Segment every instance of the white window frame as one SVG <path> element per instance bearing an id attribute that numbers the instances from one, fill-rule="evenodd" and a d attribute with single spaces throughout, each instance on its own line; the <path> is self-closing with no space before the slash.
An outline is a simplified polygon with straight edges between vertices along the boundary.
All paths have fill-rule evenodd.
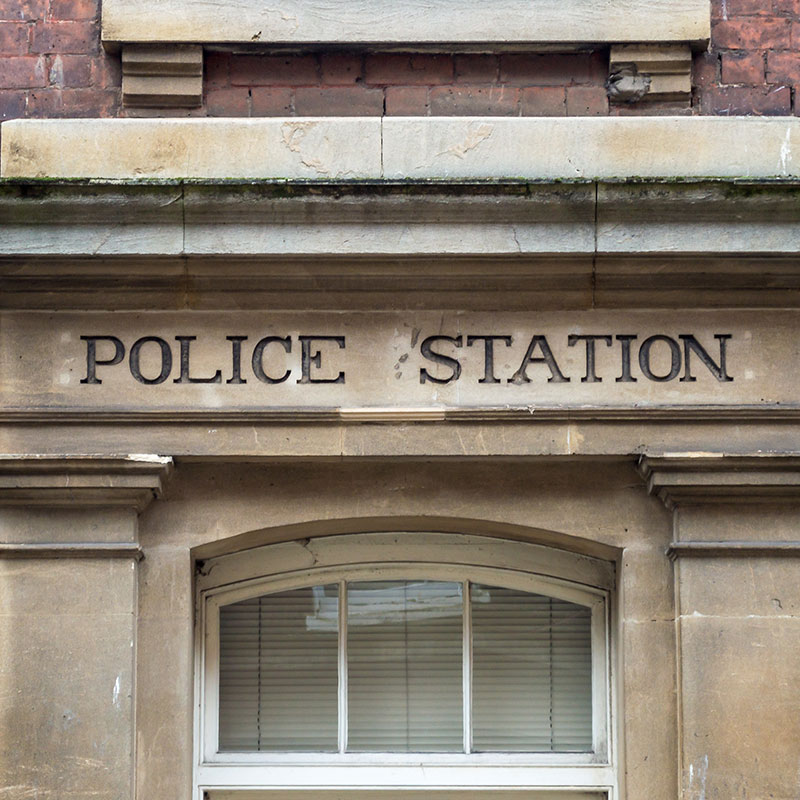
<path id="1" fill-rule="evenodd" d="M 281 800 L 291 789 L 293 799 L 304 800 L 304 790 L 361 790 L 374 799 L 410 797 L 450 791 L 514 790 L 513 797 L 546 800 L 554 790 L 560 800 L 618 797 L 615 737 L 614 733 L 611 625 L 611 596 L 614 585 L 614 566 L 601 560 L 533 544 L 478 536 L 410 532 L 342 535 L 270 545 L 209 560 L 203 564 L 197 579 L 195 797 L 213 800 Z M 348 753 L 218 752 L 219 606 L 274 592 L 347 580 L 403 580 L 407 579 L 470 581 L 538 593 L 590 607 L 592 612 L 593 751 L 589 753 Z"/>

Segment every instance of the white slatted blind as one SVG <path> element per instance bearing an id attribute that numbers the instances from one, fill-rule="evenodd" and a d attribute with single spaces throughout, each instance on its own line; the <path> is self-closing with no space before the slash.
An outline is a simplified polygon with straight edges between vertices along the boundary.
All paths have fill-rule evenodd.
<path id="1" fill-rule="evenodd" d="M 347 619 L 349 718 L 348 750 L 388 752 L 461 752 L 463 745 L 462 720 L 462 631 L 463 603 L 461 585 L 456 582 L 405 582 L 355 583 L 348 586 Z"/>
<path id="2" fill-rule="evenodd" d="M 220 607 L 220 751 L 336 751 L 338 739 L 338 701 L 337 688 L 338 638 L 337 634 L 338 586 L 332 586 L 299 589 L 268 595 Z"/>
<path id="3" fill-rule="evenodd" d="M 220 607 L 219 750 L 225 751 L 335 751 L 345 746 L 348 752 L 464 752 L 464 720 L 472 719 L 472 751 L 513 752 L 592 751 L 592 695 L 591 610 L 587 607 L 546 596 L 486 585 L 469 584 L 469 599 L 457 581 L 402 581 L 353 582 L 346 585 L 345 630 L 340 629 L 339 585 L 316 586 L 267 595 Z"/>
<path id="4" fill-rule="evenodd" d="M 473 747 L 475 751 L 590 751 L 592 746 L 591 650 L 591 611 L 586 607 L 549 597 L 496 587 L 472 586 L 473 670 L 472 683 Z"/>

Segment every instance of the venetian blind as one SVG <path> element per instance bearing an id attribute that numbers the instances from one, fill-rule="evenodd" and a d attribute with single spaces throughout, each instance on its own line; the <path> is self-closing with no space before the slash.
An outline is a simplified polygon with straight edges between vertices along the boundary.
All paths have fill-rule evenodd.
<path id="1" fill-rule="evenodd" d="M 472 590 L 472 678 L 473 750 L 478 751 L 590 751 L 592 746 L 591 644 L 591 611 L 586 607 L 553 598 L 502 588 L 473 585 Z"/>
<path id="2" fill-rule="evenodd" d="M 591 612 L 587 607 L 549 597 L 500 587 L 456 582 L 419 580 L 362 582 L 312 587 L 272 594 L 220 607 L 220 751 L 465 752 L 590 751 L 592 747 Z M 464 736 L 464 720 L 472 720 L 471 736 Z M 340 596 L 346 607 L 340 614 Z"/>
<path id="3" fill-rule="evenodd" d="M 463 587 L 458 583 L 426 581 L 420 582 L 350 583 L 347 596 L 348 729 L 348 749 L 352 751 L 414 752 L 461 752 L 463 748 L 462 643 Z"/>
<path id="4" fill-rule="evenodd" d="M 338 639 L 337 635 L 338 585 L 298 589 L 264 596 L 220 607 L 220 700 L 219 745 L 221 751 L 336 751 L 338 742 L 338 707 L 337 684 Z M 328 624 L 310 625 L 308 620 L 326 620 Z"/>

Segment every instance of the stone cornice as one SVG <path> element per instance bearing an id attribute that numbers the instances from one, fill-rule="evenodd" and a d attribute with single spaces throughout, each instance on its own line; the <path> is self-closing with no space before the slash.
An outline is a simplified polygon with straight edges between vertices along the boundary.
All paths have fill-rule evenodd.
<path id="1" fill-rule="evenodd" d="M 5 559 L 17 558 L 22 559 L 103 558 L 132 558 L 138 561 L 143 557 L 141 547 L 134 543 L 116 543 L 112 542 L 102 543 L 71 543 L 50 542 L 46 543 L 0 543 L 0 558 Z"/>
<path id="2" fill-rule="evenodd" d="M 774 454 L 732 455 L 708 453 L 677 453 L 658 456 L 643 456 L 639 463 L 639 469 L 651 494 L 658 496 L 670 509 L 686 504 L 701 503 L 800 501 L 800 454 Z"/>
<path id="3" fill-rule="evenodd" d="M 4 308 L 89 308 L 109 303 L 118 308 L 186 308 L 200 296 L 207 307 L 340 308 L 395 307 L 399 295 L 413 296 L 413 306 L 475 308 L 489 301 L 495 309 L 501 294 L 504 308 L 658 307 L 793 306 L 800 304 L 798 204 L 800 181 L 556 182 L 373 181 L 332 183 L 263 181 L 114 182 L 13 180 L 0 183 L 0 273 Z"/>
<path id="4" fill-rule="evenodd" d="M 150 455 L 107 456 L 103 455 L 0 455 L 0 505 L 46 506 L 50 507 L 79 506 L 128 507 L 140 512 L 155 498 L 161 494 L 163 484 L 172 469 L 172 458 Z"/>

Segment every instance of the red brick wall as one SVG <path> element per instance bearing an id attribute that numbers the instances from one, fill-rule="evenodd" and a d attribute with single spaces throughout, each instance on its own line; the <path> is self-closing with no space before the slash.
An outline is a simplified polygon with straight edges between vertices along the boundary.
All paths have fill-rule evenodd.
<path id="1" fill-rule="evenodd" d="M 0 120 L 17 117 L 92 116 L 113 116 L 119 113 L 120 97 L 120 71 L 118 58 L 103 55 L 99 39 L 99 0 L 0 0 Z"/>
<path id="2" fill-rule="evenodd" d="M 206 56 L 205 101 L 202 108 L 165 113 L 197 116 L 330 115 L 595 115 L 639 113 L 782 114 L 800 113 L 800 99 L 795 100 L 795 87 L 800 87 L 800 0 L 713 0 L 712 43 L 709 52 L 696 56 L 694 75 L 695 91 L 691 104 L 645 103 L 609 107 L 603 84 L 607 76 L 607 53 L 467 55 L 450 54 L 318 53 L 291 56 L 212 52 Z M 0 0 L 0 119 L 28 117 L 141 115 L 121 108 L 119 57 L 106 54 L 99 45 L 99 0 Z"/>
<path id="3" fill-rule="evenodd" d="M 608 104 L 603 83 L 607 75 L 607 58 L 602 54 L 538 55 L 365 54 L 317 54 L 285 57 L 217 53 L 206 59 L 206 110 L 209 115 L 381 115 L 565 115 L 608 114 Z"/>
<path id="4" fill-rule="evenodd" d="M 784 115 L 800 113 L 800 98 L 794 98 L 800 86 L 800 0 L 712 0 L 712 38 L 710 52 L 695 58 L 693 107 L 697 113 L 721 115 L 755 114 L 760 115 Z"/>

